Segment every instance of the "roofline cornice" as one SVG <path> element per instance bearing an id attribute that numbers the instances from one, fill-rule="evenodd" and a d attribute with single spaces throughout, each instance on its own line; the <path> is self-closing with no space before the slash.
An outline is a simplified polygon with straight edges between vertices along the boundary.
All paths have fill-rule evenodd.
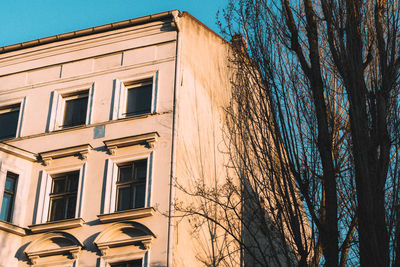
<path id="1" fill-rule="evenodd" d="M 0 54 L 24 49 L 37 46 L 51 43 L 90 35 L 129 27 L 143 24 L 148 23 L 154 21 L 168 19 L 174 19 L 180 13 L 177 9 L 164 12 L 150 15 L 132 19 L 116 22 L 75 31 L 70 32 L 37 39 L 25 42 L 0 47 Z"/>

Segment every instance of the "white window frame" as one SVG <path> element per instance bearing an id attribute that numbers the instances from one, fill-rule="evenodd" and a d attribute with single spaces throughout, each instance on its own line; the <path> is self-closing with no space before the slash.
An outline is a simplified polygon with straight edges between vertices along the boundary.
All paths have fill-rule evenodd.
<path id="1" fill-rule="evenodd" d="M 0 114 L 9 112 L 13 109 L 7 107 L 12 106 L 18 106 L 19 110 L 19 113 L 17 125 L 16 136 L 13 138 L 17 138 L 21 137 L 23 119 L 25 106 L 26 104 L 26 97 L 21 97 L 23 98 L 16 98 L 0 102 Z"/>
<path id="2" fill-rule="evenodd" d="M 83 125 L 68 127 L 63 128 L 64 121 L 65 105 L 66 101 L 76 98 L 82 97 L 81 95 L 87 92 L 88 94 L 88 100 L 85 125 L 90 125 L 92 122 L 93 114 L 94 92 L 95 82 L 83 84 L 76 86 L 54 90 L 51 95 L 51 113 L 50 118 L 46 132 L 70 128 L 83 126 Z"/>
<path id="3" fill-rule="evenodd" d="M 13 165 L 4 162 L 0 162 L 0 208 L 2 203 L 5 186 L 6 176 L 7 178 L 7 172 L 11 172 L 19 176 L 18 177 L 15 194 L 14 195 L 14 204 L 12 213 L 11 222 L 10 223 L 15 225 L 22 226 L 24 221 L 25 213 L 25 207 L 26 209 L 25 201 L 23 198 L 27 193 L 27 186 L 29 179 L 27 179 L 25 170 Z"/>
<path id="4" fill-rule="evenodd" d="M 130 117 L 136 117 L 134 116 L 126 116 L 127 102 L 127 94 L 128 90 L 149 83 L 150 80 L 152 84 L 152 93 L 150 113 L 141 114 L 137 116 L 148 114 L 152 114 L 157 113 L 157 107 L 158 75 L 158 71 L 152 72 L 140 74 L 126 78 L 120 78 L 114 79 L 113 84 L 113 106 L 112 113 L 110 117 L 111 120 L 115 120 Z"/>
<path id="5" fill-rule="evenodd" d="M 74 126 L 65 127 L 65 121 L 66 103 L 71 100 L 74 100 L 87 97 L 88 99 L 86 115 L 85 124 L 83 125 L 86 125 L 88 121 L 89 113 L 88 111 L 89 107 L 89 91 L 91 90 L 83 90 L 85 91 L 80 91 L 71 95 L 67 95 L 62 97 L 61 111 L 59 115 L 62 117 L 58 118 L 60 125 L 59 127 L 64 129 L 67 128 L 72 127 L 76 127 Z M 82 126 L 80 125 L 75 125 L 78 126 Z"/>
<path id="6" fill-rule="evenodd" d="M 107 171 L 105 197 L 104 201 L 103 214 L 108 214 L 116 212 L 117 190 L 118 170 L 118 166 L 123 164 L 145 159 L 147 159 L 146 181 L 145 200 L 145 204 L 144 208 L 149 208 L 152 204 L 151 200 L 152 184 L 152 171 L 154 159 L 154 151 L 143 153 L 128 156 L 116 157 L 111 158 L 107 160 Z"/>
<path id="7" fill-rule="evenodd" d="M 79 171 L 79 175 L 77 197 L 75 214 L 75 218 L 81 218 L 82 216 L 83 205 L 84 199 L 83 194 L 85 187 L 85 181 L 87 166 L 87 162 L 83 163 L 77 164 L 72 165 L 48 169 L 40 171 L 39 177 L 40 183 L 40 187 L 39 198 L 36 216 L 35 224 L 38 224 L 50 222 L 49 220 L 50 204 L 50 194 L 52 189 L 53 181 L 52 177 L 61 174 L 70 172 Z"/>

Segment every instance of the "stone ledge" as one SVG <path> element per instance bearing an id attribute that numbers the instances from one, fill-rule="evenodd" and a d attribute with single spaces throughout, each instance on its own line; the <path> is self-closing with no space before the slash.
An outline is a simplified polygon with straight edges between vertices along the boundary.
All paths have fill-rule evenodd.
<path id="1" fill-rule="evenodd" d="M 6 153 L 14 155 L 21 158 L 25 159 L 29 161 L 34 162 L 37 160 L 37 155 L 33 153 L 19 148 L 12 145 L 1 142 L 0 143 L 0 151 L 6 152 Z M 1 140 L 4 141 L 6 140 Z"/>
<path id="2" fill-rule="evenodd" d="M 82 218 L 73 218 L 75 219 L 70 219 L 58 221 L 50 222 L 39 224 L 32 225 L 28 226 L 32 233 L 38 233 L 56 230 L 62 230 L 80 227 L 82 227 L 85 222 Z"/>
<path id="3" fill-rule="evenodd" d="M 0 221 L 0 230 L 6 231 L 7 232 L 12 233 L 19 236 L 25 236 L 26 234 L 26 229 L 8 222 L 2 221 Z"/>
<path id="4" fill-rule="evenodd" d="M 115 150 L 119 148 L 124 147 L 138 145 L 144 145 L 148 148 L 153 148 L 154 144 L 157 140 L 159 136 L 160 135 L 156 132 L 153 132 L 149 133 L 132 136 L 126 137 L 110 140 L 103 141 L 103 142 L 111 155 L 115 155 Z"/>
<path id="5" fill-rule="evenodd" d="M 153 216 L 156 210 L 152 207 L 148 208 L 143 208 L 124 211 L 119 211 L 114 213 L 97 215 L 98 219 L 99 218 L 100 222 L 105 223 L 113 222 L 117 221 L 130 220 L 148 217 Z"/>
<path id="6" fill-rule="evenodd" d="M 82 145 L 53 150 L 39 153 L 40 156 L 45 166 L 49 165 L 50 161 L 54 159 L 71 156 L 77 156 L 82 159 L 86 159 L 89 152 L 92 148 L 90 144 L 86 144 Z"/>
<path id="7" fill-rule="evenodd" d="M 96 244 L 101 253 L 102 256 L 107 256 L 110 249 L 110 248 L 121 247 L 130 245 L 134 245 L 138 247 L 139 248 L 135 250 L 137 251 L 135 252 L 143 250 L 146 251 L 150 249 L 151 244 L 154 239 L 154 237 L 150 235 L 146 235 L 144 236 L 140 236 L 132 238 L 107 242 L 97 242 Z M 135 251 L 134 249 L 133 252 Z"/>

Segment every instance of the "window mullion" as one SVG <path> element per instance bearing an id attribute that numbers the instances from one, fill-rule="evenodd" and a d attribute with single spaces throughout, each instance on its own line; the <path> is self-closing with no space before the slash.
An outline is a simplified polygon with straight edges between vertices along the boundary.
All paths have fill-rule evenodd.
<path id="1" fill-rule="evenodd" d="M 65 199 L 64 212 L 64 218 L 67 218 L 68 208 L 69 202 L 69 198 L 67 198 Z"/>
<path id="2" fill-rule="evenodd" d="M 135 204 L 136 200 L 136 188 L 132 182 L 131 186 L 131 190 L 132 194 L 130 195 L 132 196 L 131 203 L 131 207 L 133 208 L 137 208 Z"/>
<path id="3" fill-rule="evenodd" d="M 134 179 L 135 171 L 135 162 L 132 162 L 131 172 L 131 176 L 130 193 L 130 205 L 129 205 L 131 209 L 135 208 L 134 201 L 135 200 L 134 193 L 135 195 L 134 189 L 133 182 L 135 178 Z"/>

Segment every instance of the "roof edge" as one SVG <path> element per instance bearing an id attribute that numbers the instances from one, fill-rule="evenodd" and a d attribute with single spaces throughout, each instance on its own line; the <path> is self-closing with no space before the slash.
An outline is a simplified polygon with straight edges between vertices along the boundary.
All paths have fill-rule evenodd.
<path id="1" fill-rule="evenodd" d="M 187 11 L 179 12 L 180 16 L 187 16 L 197 23 L 201 26 L 203 27 L 214 35 L 222 40 L 222 41 L 228 43 L 226 44 L 231 44 L 226 39 L 210 28 L 202 22 L 188 12 Z"/>
<path id="2" fill-rule="evenodd" d="M 19 43 L 0 47 L 0 54 L 15 51 L 59 41 L 71 39 L 79 37 L 91 35 L 92 34 L 105 32 L 113 30 L 120 29 L 143 24 L 150 22 L 169 18 L 173 19 L 175 15 L 181 12 L 178 10 L 171 10 L 163 12 L 145 16 L 121 21 L 102 25 L 88 28 L 84 29 L 46 37 L 24 42 Z"/>

